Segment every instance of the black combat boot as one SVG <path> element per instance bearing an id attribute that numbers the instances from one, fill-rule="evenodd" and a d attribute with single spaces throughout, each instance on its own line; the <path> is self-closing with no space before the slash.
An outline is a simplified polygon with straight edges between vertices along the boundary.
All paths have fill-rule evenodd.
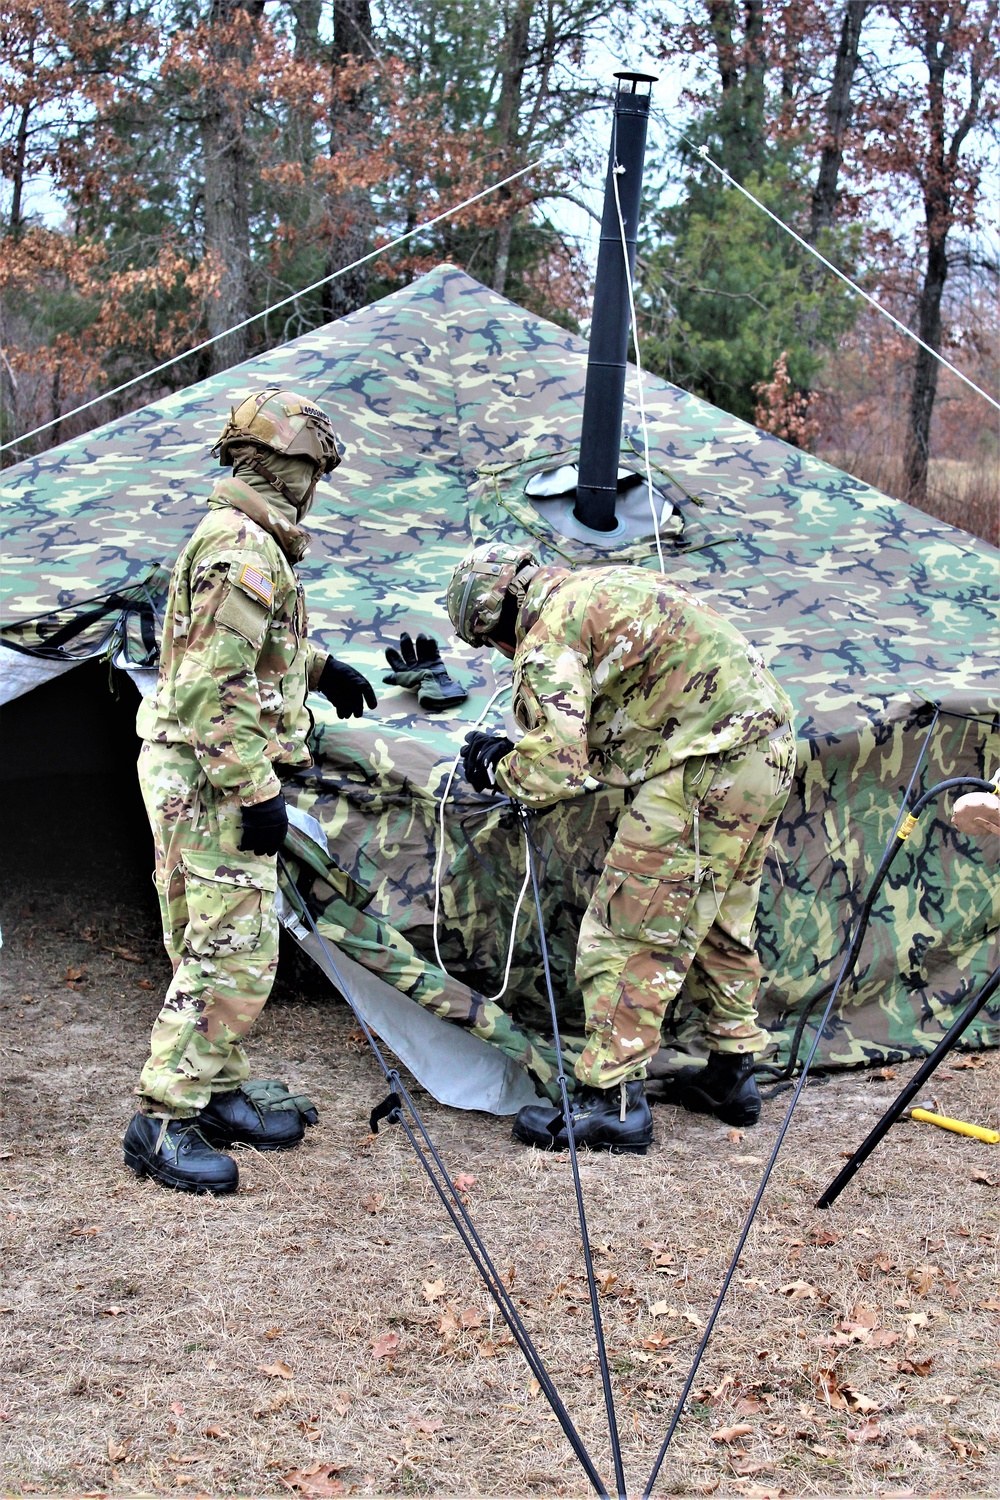
<path id="1" fill-rule="evenodd" d="M 653 1138 L 652 1117 L 646 1097 L 643 1080 L 638 1079 L 623 1086 L 615 1085 L 606 1090 L 589 1087 L 580 1088 L 569 1102 L 574 1140 L 578 1148 L 644 1155 Z M 513 1126 L 513 1135 L 517 1140 L 544 1150 L 568 1150 L 569 1143 L 562 1111 L 551 1106 L 533 1105 L 520 1109 Z"/>
<path id="2" fill-rule="evenodd" d="M 305 1126 L 297 1110 L 261 1108 L 240 1089 L 214 1094 L 198 1117 L 199 1126 L 205 1138 L 211 1145 L 224 1148 L 236 1145 L 250 1146 L 260 1151 L 279 1150 L 297 1146 L 304 1136 Z"/>
<path id="3" fill-rule="evenodd" d="M 238 1168 L 233 1160 L 211 1146 L 201 1132 L 199 1118 L 165 1120 L 137 1113 L 128 1126 L 123 1143 L 125 1164 L 142 1177 L 148 1175 L 164 1185 L 178 1190 L 219 1195 L 234 1192 L 238 1185 Z"/>
<path id="4" fill-rule="evenodd" d="M 689 1110 L 714 1115 L 728 1125 L 743 1127 L 755 1125 L 760 1118 L 761 1100 L 754 1072 L 755 1059 L 752 1055 L 713 1052 L 703 1068 L 687 1067 L 663 1078 L 657 1096 L 662 1102 L 678 1104 Z"/>

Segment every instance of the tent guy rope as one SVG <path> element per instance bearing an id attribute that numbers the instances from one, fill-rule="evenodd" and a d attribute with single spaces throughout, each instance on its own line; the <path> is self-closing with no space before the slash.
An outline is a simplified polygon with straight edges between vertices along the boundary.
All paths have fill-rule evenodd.
<path id="1" fill-rule="evenodd" d="M 546 152 L 524 167 L 417 226 L 320 279 L 209 338 L 146 371 L 5 443 L 0 443 L 0 453 L 15 448 L 22 443 L 166 370 L 222 340 L 373 260 L 476 203 L 541 166 L 552 153 Z"/>
<path id="2" fill-rule="evenodd" d="M 808 241 L 801 236 L 734 178 L 708 154 L 707 145 L 698 146 L 668 121 L 663 111 L 657 110 L 655 114 L 670 131 L 727 182 L 853 291 L 893 324 L 898 330 L 930 354 L 1000 413 L 1000 402 L 979 386 L 937 350 L 925 342 L 910 328 L 886 309 L 870 294 L 864 290 Z"/>

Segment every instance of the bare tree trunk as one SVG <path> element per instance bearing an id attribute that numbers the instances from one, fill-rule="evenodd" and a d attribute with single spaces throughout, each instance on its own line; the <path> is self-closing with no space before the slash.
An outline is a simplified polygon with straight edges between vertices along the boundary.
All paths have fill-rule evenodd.
<path id="1" fill-rule="evenodd" d="M 763 168 L 765 151 L 765 77 L 767 64 L 763 0 L 744 0 L 744 38 L 740 43 L 733 37 L 737 22 L 733 0 L 706 0 L 706 8 L 714 42 L 722 95 L 717 119 L 722 141 L 722 163 L 737 181 L 742 182 L 748 174 Z"/>
<path id="2" fill-rule="evenodd" d="M 209 299 L 207 320 L 210 337 L 222 334 L 250 315 L 251 269 L 249 225 L 249 172 L 251 159 L 246 134 L 244 82 L 252 66 L 253 44 L 250 29 L 234 32 L 233 21 L 241 10 L 255 22 L 263 12 L 264 0 L 213 0 L 208 20 L 213 30 L 212 59 L 217 71 L 228 73 L 228 81 L 212 84 L 203 91 L 201 105 L 201 137 L 204 166 L 204 211 L 206 250 L 216 256 L 222 270 L 218 296 Z M 210 350 L 210 367 L 214 373 L 246 359 L 250 347 L 247 329 L 241 329 L 220 339 Z"/>
<path id="3" fill-rule="evenodd" d="M 922 50 L 928 70 L 927 113 L 929 146 L 922 176 L 927 242 L 927 257 L 919 309 L 918 335 L 931 350 L 940 350 L 942 327 L 942 299 L 949 268 L 947 238 L 953 222 L 961 149 L 979 117 L 986 71 L 992 59 L 998 4 L 992 2 L 968 55 L 969 65 L 969 92 L 961 114 L 948 141 L 946 90 L 948 74 L 958 60 L 968 9 L 967 0 L 955 0 L 949 8 L 928 5 L 922 12 Z M 930 351 L 917 348 L 904 459 L 906 498 L 920 504 L 926 499 L 932 419 L 937 387 L 939 361 Z"/>
<path id="4" fill-rule="evenodd" d="M 743 118 L 744 152 L 747 172 L 760 172 L 764 166 L 765 146 L 765 75 L 767 61 L 764 34 L 764 11 L 763 0 L 746 0 L 746 58 L 744 82 Z"/>
<path id="5" fill-rule="evenodd" d="M 909 411 L 909 420 L 904 460 L 906 499 L 919 503 L 926 499 L 930 450 L 930 429 L 937 388 L 939 361 L 925 349 L 918 347 L 915 364 Z M 918 331 L 920 338 L 932 349 L 940 349 L 942 327 L 941 312 L 944 288 L 948 272 L 948 261 L 945 235 L 940 235 L 929 243 L 927 262 L 920 301 Z"/>
<path id="6" fill-rule="evenodd" d="M 736 60 L 733 36 L 734 16 L 731 0 L 707 0 L 707 7 L 710 24 L 716 47 L 717 60 L 723 95 L 738 85 L 739 79 L 739 72 Z"/>
<path id="7" fill-rule="evenodd" d="M 12 180 L 12 199 L 9 224 L 10 233 L 17 237 L 22 227 L 22 205 L 28 125 L 32 106 L 26 101 L 22 107 L 14 150 L 14 157 L 11 174 Z"/>
<path id="8" fill-rule="evenodd" d="M 844 9 L 832 83 L 826 105 L 826 129 L 817 180 L 812 196 L 808 237 L 813 243 L 821 231 L 831 228 L 838 200 L 837 185 L 843 158 L 844 143 L 852 112 L 852 87 L 858 61 L 860 37 L 865 17 L 871 7 L 871 0 L 848 0 Z"/>
<path id="9" fill-rule="evenodd" d="M 495 128 L 501 155 L 500 160 L 504 175 L 517 168 L 516 156 L 519 140 L 524 77 L 529 55 L 530 30 L 536 0 L 517 0 L 507 34 L 500 94 Z M 502 295 L 506 287 L 512 237 L 517 212 L 509 207 L 512 194 L 509 186 L 498 192 L 498 201 L 503 215 L 498 225 L 491 288 Z"/>
<path id="10" fill-rule="evenodd" d="M 366 64 L 376 57 L 369 0 L 334 0 L 333 62 L 335 91 L 330 113 L 330 154 L 352 149 L 362 152 L 370 137 L 372 125 L 372 110 L 367 88 L 353 90 L 347 98 L 336 96 L 336 71 L 350 58 Z M 364 256 L 368 249 L 374 222 L 374 214 L 368 189 L 358 187 L 339 194 L 330 200 L 328 207 L 331 228 L 326 261 L 327 275 Z M 323 316 L 328 320 L 339 318 L 364 305 L 367 297 L 368 266 L 361 266 L 325 286 L 322 295 Z"/>

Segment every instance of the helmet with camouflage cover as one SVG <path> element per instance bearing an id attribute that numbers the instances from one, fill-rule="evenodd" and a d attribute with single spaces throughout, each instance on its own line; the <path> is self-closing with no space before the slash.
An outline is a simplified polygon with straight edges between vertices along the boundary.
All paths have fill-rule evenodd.
<path id="1" fill-rule="evenodd" d="M 222 433 L 212 450 L 219 458 L 221 466 L 233 464 L 233 451 L 248 445 L 292 458 L 308 460 L 316 466 L 317 473 L 328 474 L 340 463 L 339 444 L 330 419 L 319 407 L 290 392 L 271 387 L 249 395 L 233 408 Z"/>
<path id="2" fill-rule="evenodd" d="M 470 645 L 480 646 L 486 643 L 497 626 L 508 589 L 512 592 L 518 604 L 522 602 L 527 584 L 540 565 L 529 548 L 507 544 L 488 544 L 472 549 L 455 568 L 447 592 L 447 609 L 458 636 Z"/>

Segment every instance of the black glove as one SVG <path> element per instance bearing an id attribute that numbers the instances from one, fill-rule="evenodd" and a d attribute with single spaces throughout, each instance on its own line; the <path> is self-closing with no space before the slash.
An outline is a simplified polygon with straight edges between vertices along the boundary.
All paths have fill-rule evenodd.
<path id="1" fill-rule="evenodd" d="M 496 790 L 495 769 L 498 763 L 514 749 L 514 743 L 505 736 L 491 735 L 481 731 L 472 731 L 467 736 L 461 752 L 465 777 L 474 790 L 481 792 Z"/>
<path id="2" fill-rule="evenodd" d="M 415 647 L 410 635 L 404 631 L 400 639 L 400 648 L 388 647 L 385 652 L 386 659 L 392 671 L 382 679 L 387 684 L 398 685 L 416 692 L 419 704 L 430 711 L 453 707 L 464 701 L 468 695 L 465 689 L 450 676 L 440 655 L 438 644 L 434 638 L 423 634 L 418 634 Z"/>
<path id="3" fill-rule="evenodd" d="M 288 829 L 288 817 L 283 794 L 280 792 L 275 796 L 259 804 L 242 807 L 242 836 L 238 847 L 240 851 L 265 856 L 275 855 L 282 846 Z"/>
<path id="4" fill-rule="evenodd" d="M 371 684 L 364 675 L 349 665 L 330 655 L 323 669 L 318 684 L 318 690 L 323 693 L 336 710 L 339 718 L 362 717 L 364 702 L 373 710 L 377 705 L 377 699 Z"/>

